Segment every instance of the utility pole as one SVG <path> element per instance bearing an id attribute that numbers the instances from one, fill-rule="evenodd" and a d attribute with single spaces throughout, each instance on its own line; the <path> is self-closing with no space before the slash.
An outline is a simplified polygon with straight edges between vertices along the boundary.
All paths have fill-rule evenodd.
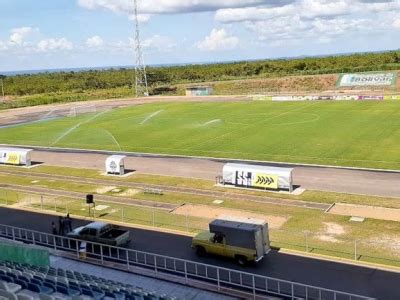
<path id="1" fill-rule="evenodd" d="M 144 61 L 141 47 L 140 36 L 139 24 L 138 15 L 137 0 L 134 0 L 134 7 L 135 29 L 135 53 L 136 57 L 135 66 L 135 84 L 136 96 L 138 97 L 149 96 L 148 88 L 146 71 L 146 67 Z"/>

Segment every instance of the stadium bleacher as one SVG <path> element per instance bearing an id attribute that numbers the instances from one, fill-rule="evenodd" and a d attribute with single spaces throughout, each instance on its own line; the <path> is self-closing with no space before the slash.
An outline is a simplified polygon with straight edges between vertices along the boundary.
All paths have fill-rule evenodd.
<path id="1" fill-rule="evenodd" d="M 131 285 L 125 284 L 75 271 L 65 270 L 60 268 L 46 267 L 40 267 L 22 263 L 18 263 L 6 261 L 0 261 L 0 299 L 25 300 L 41 299 L 45 300 L 58 299 L 84 300 L 85 299 L 115 299 L 138 300 L 172 300 L 176 298 L 165 295 L 160 295 L 154 292 L 146 291 L 141 288 Z"/>

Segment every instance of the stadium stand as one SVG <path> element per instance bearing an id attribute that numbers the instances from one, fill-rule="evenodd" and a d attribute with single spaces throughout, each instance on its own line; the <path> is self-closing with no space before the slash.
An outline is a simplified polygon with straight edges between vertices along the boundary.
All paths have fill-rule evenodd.
<path id="1" fill-rule="evenodd" d="M 4 299 L 27 300 L 39 299 L 43 300 L 60 299 L 82 300 L 87 299 L 115 299 L 138 300 L 172 300 L 176 298 L 165 295 L 160 295 L 150 291 L 146 291 L 141 288 L 131 285 L 125 284 L 75 271 L 65 270 L 60 268 L 46 267 L 40 267 L 22 263 L 18 263 L 7 261 L 0 261 L 0 300 Z"/>

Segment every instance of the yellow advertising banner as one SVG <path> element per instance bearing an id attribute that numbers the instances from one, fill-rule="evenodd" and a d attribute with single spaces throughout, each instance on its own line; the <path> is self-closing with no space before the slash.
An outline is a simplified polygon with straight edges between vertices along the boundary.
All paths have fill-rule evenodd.
<path id="1" fill-rule="evenodd" d="M 273 189 L 278 189 L 278 176 L 276 175 L 272 175 L 266 174 L 258 173 L 254 176 L 252 184 L 255 187 L 259 187 Z"/>
<path id="2" fill-rule="evenodd" d="M 10 152 L 7 156 L 7 162 L 6 162 L 7 164 L 18 165 L 20 164 L 20 154 L 12 152 Z"/>

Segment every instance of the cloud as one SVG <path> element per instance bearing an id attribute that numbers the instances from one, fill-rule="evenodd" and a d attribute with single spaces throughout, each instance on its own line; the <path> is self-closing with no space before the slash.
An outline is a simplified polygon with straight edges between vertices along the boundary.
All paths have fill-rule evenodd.
<path id="1" fill-rule="evenodd" d="M 173 40 L 169 37 L 165 36 L 155 35 L 142 41 L 141 44 L 142 48 L 146 50 L 147 49 L 154 51 L 161 52 L 168 52 L 172 51 L 176 49 L 177 45 L 174 40 Z"/>
<path id="2" fill-rule="evenodd" d="M 283 46 L 282 41 L 298 41 L 303 44 L 307 42 L 318 43 L 330 43 L 339 37 L 355 35 L 359 36 L 383 33 L 387 33 L 396 24 L 391 24 L 389 20 L 393 20 L 393 14 L 400 10 L 400 0 L 298 0 L 272 5 L 260 5 L 241 8 L 219 9 L 215 15 L 215 20 L 222 23 L 236 23 L 242 25 L 256 35 L 260 41 L 264 41 L 270 45 Z"/>
<path id="3" fill-rule="evenodd" d="M 50 39 L 45 39 L 40 41 L 37 45 L 37 51 L 40 52 L 48 52 L 59 51 L 72 50 L 73 48 L 73 43 L 68 40 L 65 38 L 52 38 Z"/>
<path id="4" fill-rule="evenodd" d="M 393 21 L 392 26 L 397 29 L 400 29 L 400 19 L 395 19 L 397 20 Z"/>
<path id="5" fill-rule="evenodd" d="M 138 1 L 138 9 L 141 14 L 170 14 L 195 12 L 214 11 L 218 9 L 224 8 L 243 7 L 255 5 L 266 4 L 271 1 L 263 0 L 218 0 L 220 1 L 212 0 L 147 0 L 145 1 Z M 78 5 L 85 8 L 93 10 L 98 9 L 102 9 L 109 10 L 115 13 L 124 14 L 133 14 L 133 0 L 77 0 Z M 286 2 L 288 1 L 276 0 L 274 2 Z"/>
<path id="6" fill-rule="evenodd" d="M 11 34 L 9 39 L 10 43 L 16 44 L 17 45 L 21 45 L 24 41 L 25 38 L 29 35 L 34 32 L 37 32 L 38 30 L 37 28 L 27 27 L 18 27 L 20 28 L 15 28 L 11 30 Z"/>
<path id="7" fill-rule="evenodd" d="M 197 46 L 200 50 L 205 51 L 231 50 L 235 48 L 239 45 L 239 39 L 238 37 L 229 35 L 225 29 L 213 29 L 210 34 L 209 36 L 205 37 L 205 39 L 197 44 Z"/>
<path id="8" fill-rule="evenodd" d="M 103 46 L 104 43 L 103 39 L 99 36 L 92 36 L 86 40 L 86 46 L 90 48 L 97 48 Z"/>

